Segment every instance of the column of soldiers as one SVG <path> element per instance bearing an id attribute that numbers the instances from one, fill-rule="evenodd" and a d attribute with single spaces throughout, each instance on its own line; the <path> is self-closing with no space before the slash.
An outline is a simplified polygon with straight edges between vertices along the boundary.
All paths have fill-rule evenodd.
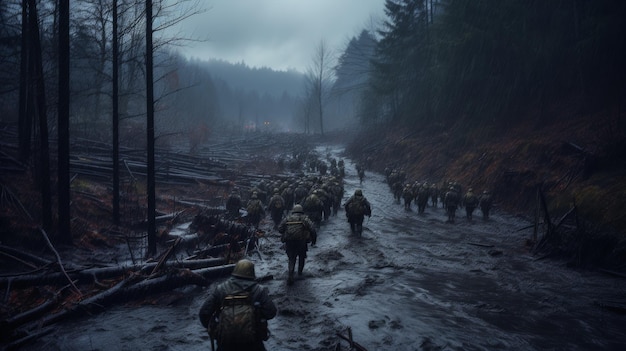
<path id="1" fill-rule="evenodd" d="M 473 188 L 468 188 L 465 194 L 459 182 L 451 180 L 443 181 L 439 187 L 434 183 L 430 184 L 426 181 L 422 182 L 417 181 L 411 182 L 406 180 L 406 172 L 401 169 L 393 168 L 386 168 L 385 173 L 386 179 L 396 203 L 403 203 L 405 210 L 412 210 L 411 204 L 417 205 L 418 213 L 423 214 L 430 201 L 432 207 L 438 208 L 440 202 L 445 210 L 448 222 L 453 223 L 456 218 L 456 211 L 460 208 L 465 208 L 465 216 L 468 221 L 472 221 L 474 211 L 480 207 L 484 221 L 488 219 L 493 203 L 491 195 L 487 190 L 483 191 L 480 195 L 475 194 Z"/>

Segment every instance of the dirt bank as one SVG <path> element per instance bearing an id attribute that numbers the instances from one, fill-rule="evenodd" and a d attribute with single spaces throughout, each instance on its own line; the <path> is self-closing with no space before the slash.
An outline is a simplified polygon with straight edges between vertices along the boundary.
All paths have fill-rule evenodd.
<path id="1" fill-rule="evenodd" d="M 625 158 L 625 139 L 619 121 L 612 116 L 599 115 L 557 122 L 550 126 L 538 125 L 523 125 L 508 129 L 491 127 L 468 129 L 459 127 L 442 130 L 414 131 L 410 128 L 399 128 L 387 127 L 360 133 L 347 147 L 348 154 L 372 170 L 382 173 L 388 168 L 404 169 L 410 181 L 441 182 L 445 180 L 454 180 L 466 187 L 482 190 L 487 189 L 493 192 L 497 208 L 532 219 L 537 206 L 537 192 L 539 188 L 546 196 L 550 213 L 557 218 L 576 206 L 579 217 L 587 223 L 586 232 L 610 235 L 609 246 L 595 263 L 626 267 L 626 258 L 623 241 L 626 234 L 626 218 L 622 210 L 626 205 L 626 171 L 623 166 Z"/>

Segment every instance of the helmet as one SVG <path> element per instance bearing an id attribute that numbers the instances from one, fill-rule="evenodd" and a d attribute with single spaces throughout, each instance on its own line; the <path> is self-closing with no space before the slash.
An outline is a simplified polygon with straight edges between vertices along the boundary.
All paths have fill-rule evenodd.
<path id="1" fill-rule="evenodd" d="M 303 213 L 303 208 L 302 206 L 298 204 L 293 207 L 292 213 Z"/>
<path id="2" fill-rule="evenodd" d="M 279 188 L 275 188 L 273 189 L 274 193 L 274 194 L 278 194 L 279 192 Z"/>
<path id="3" fill-rule="evenodd" d="M 361 189 L 357 189 L 356 191 L 355 189 L 354 195 L 357 196 L 362 196 L 363 194 L 362 195 L 362 191 Z"/>
<path id="4" fill-rule="evenodd" d="M 256 279 L 254 262 L 246 259 L 242 259 L 237 262 L 235 266 L 231 275 L 240 278 L 252 280 Z"/>

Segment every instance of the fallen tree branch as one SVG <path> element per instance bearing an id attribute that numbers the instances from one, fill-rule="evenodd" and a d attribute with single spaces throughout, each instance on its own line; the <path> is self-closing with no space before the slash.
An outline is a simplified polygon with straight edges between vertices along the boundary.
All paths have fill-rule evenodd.
<path id="1" fill-rule="evenodd" d="M 82 296 L 82 293 L 74 283 L 67 273 L 64 267 L 59 254 L 50 241 L 46 232 L 41 228 L 40 227 L 40 232 L 41 232 L 50 249 L 52 250 L 56 257 L 59 268 L 65 276 L 74 289 L 79 295 L 80 296 Z"/>
<path id="2" fill-rule="evenodd" d="M 363 351 L 367 351 L 367 349 L 363 346 L 356 342 L 352 339 L 352 335 L 351 328 L 348 328 L 348 336 L 345 336 L 338 332 L 337 331 L 336 335 L 345 340 L 349 342 L 351 348 L 349 349 L 352 350 Z"/>

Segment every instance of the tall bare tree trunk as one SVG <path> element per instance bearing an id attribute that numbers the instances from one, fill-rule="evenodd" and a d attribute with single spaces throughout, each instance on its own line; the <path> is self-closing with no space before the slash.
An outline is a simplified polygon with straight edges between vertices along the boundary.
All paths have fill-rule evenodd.
<path id="1" fill-rule="evenodd" d="M 25 162 L 29 160 L 31 156 L 32 119 L 32 114 L 29 110 L 29 102 L 31 98 L 28 94 L 29 92 L 29 69 L 30 47 L 29 49 L 30 35 L 28 17 L 28 0 L 22 0 L 21 46 L 19 100 L 19 121 L 18 125 L 19 139 L 19 155 L 20 161 Z"/>
<path id="2" fill-rule="evenodd" d="M 52 224 L 52 208 L 50 178 L 50 168 L 46 106 L 45 89 L 43 73 L 41 47 L 36 4 L 36 0 L 29 0 L 29 21 L 31 37 L 31 51 L 32 55 L 31 64 L 35 92 L 31 94 L 33 101 L 36 99 L 35 107 L 36 106 L 39 122 L 40 143 L 39 150 L 38 178 L 40 181 L 42 200 L 42 226 L 46 231 L 50 231 Z"/>
<path id="3" fill-rule="evenodd" d="M 155 165 L 154 108 L 153 75 L 153 46 L 152 37 L 153 33 L 152 28 L 152 0 L 146 0 L 146 96 L 147 118 L 147 175 L 148 209 L 147 217 L 148 225 L 148 250 L 147 255 L 150 256 L 156 254 L 156 226 Z"/>
<path id="4" fill-rule="evenodd" d="M 70 85 L 70 72 L 69 68 L 70 64 L 69 21 L 69 0 L 59 0 L 59 46 L 58 109 L 58 217 L 58 240 L 63 243 L 70 244 L 72 240 L 70 221 L 70 170 L 69 123 Z"/>
<path id="5" fill-rule="evenodd" d="M 118 99 L 119 91 L 118 89 L 119 85 L 119 65 L 118 61 L 119 57 L 118 36 L 118 15 L 117 0 L 113 0 L 112 9 L 112 67 L 112 135 L 113 153 L 112 157 L 113 161 L 113 197 L 112 201 L 113 211 L 113 220 L 116 225 L 120 225 L 120 221 L 119 170 L 119 103 Z"/>

